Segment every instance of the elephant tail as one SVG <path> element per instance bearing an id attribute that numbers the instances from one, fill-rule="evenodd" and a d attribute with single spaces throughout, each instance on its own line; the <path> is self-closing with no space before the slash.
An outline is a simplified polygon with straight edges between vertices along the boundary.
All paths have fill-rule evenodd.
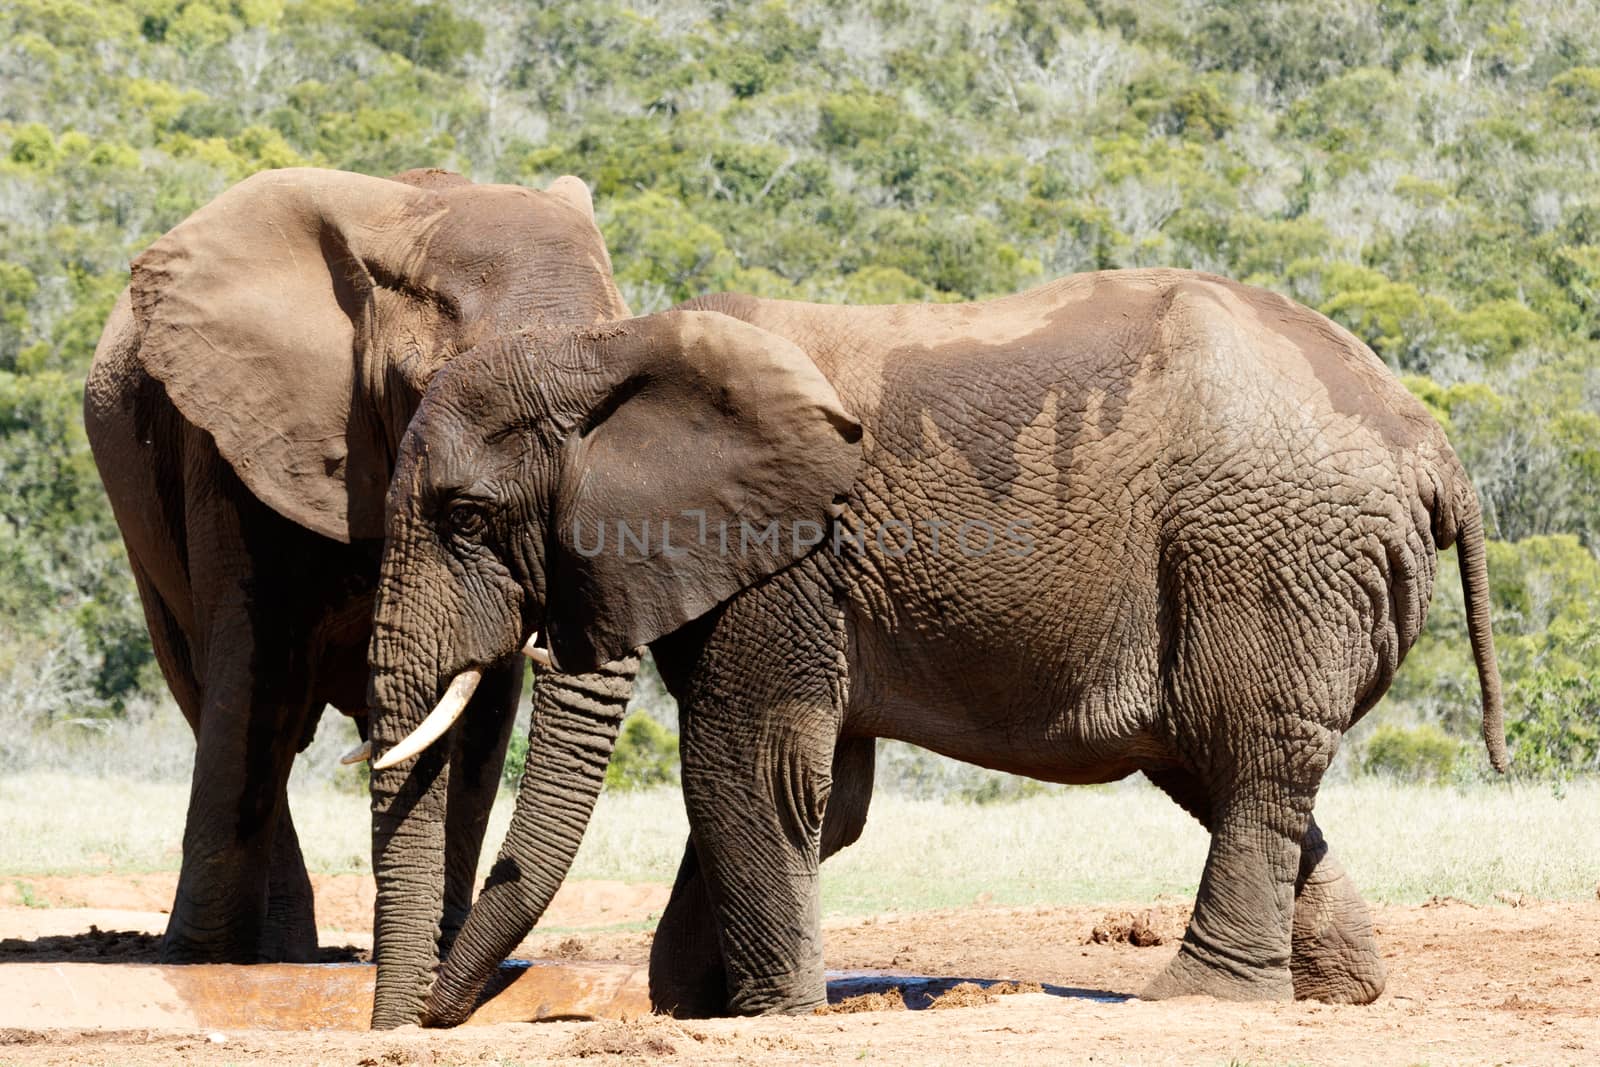
<path id="1" fill-rule="evenodd" d="M 1435 509 L 1435 541 L 1440 550 L 1454 543 L 1457 550 L 1470 641 L 1479 681 L 1482 701 L 1482 733 L 1491 764 L 1497 772 L 1505 773 L 1510 764 L 1505 737 L 1502 689 L 1492 637 L 1490 598 L 1481 508 L 1470 481 L 1453 453 L 1447 453 L 1450 477 L 1443 479 L 1448 488 L 1441 494 L 1440 507 Z"/>

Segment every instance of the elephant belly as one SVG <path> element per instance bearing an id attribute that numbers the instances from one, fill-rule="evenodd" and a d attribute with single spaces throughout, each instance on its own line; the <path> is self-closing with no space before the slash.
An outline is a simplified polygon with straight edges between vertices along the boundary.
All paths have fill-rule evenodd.
<path id="1" fill-rule="evenodd" d="M 1121 779 L 1146 762 L 1164 760 L 1168 754 L 1154 731 L 1154 663 L 1140 667 L 1136 647 L 1108 646 L 1115 653 L 1102 663 L 1091 657 L 1075 665 L 1057 636 L 1011 631 L 1009 643 L 971 641 L 978 634 L 919 635 L 913 642 L 859 625 L 850 629 L 850 694 L 844 732 L 900 740 L 983 767 L 1061 783 L 1098 783 Z"/>

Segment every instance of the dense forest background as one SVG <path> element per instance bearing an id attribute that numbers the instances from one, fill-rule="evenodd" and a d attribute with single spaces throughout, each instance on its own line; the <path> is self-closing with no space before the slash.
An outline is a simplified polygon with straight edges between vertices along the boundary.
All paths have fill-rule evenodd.
<path id="1" fill-rule="evenodd" d="M 1443 421 L 1478 487 L 1490 529 L 1494 614 L 1518 774 L 1560 777 L 1600 768 L 1600 33 L 1594 0 L 1241 0 L 1224 7 L 1196 0 L 812 0 L 541 3 L 314 0 L 5 0 L 0 7 L 0 673 L 0 764 L 46 737 L 126 719 L 162 694 L 122 549 L 82 437 L 80 389 L 100 329 L 136 252 L 231 183 L 261 168 L 309 164 L 380 174 L 440 165 L 479 179 L 540 185 L 565 172 L 590 181 L 623 292 L 637 313 L 716 289 L 845 302 L 959 300 L 1007 293 L 1074 271 L 1156 264 L 1200 268 L 1275 289 L 1331 315 L 1366 340 Z M 1453 558 L 1443 567 L 1427 632 L 1357 745 L 1357 766 L 1446 779 L 1478 773 L 1477 699 Z M 903 780 L 985 796 L 1001 788 L 902 752 L 888 756 Z"/>

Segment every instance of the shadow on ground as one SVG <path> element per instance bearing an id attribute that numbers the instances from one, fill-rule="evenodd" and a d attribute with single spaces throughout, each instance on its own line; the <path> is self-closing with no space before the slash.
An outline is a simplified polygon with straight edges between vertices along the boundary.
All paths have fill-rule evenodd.
<path id="1" fill-rule="evenodd" d="M 986 990 L 991 987 L 1010 984 L 997 979 L 913 976 L 877 971 L 850 971 L 846 972 L 827 972 L 827 995 L 829 1004 L 837 1004 L 854 998 L 899 991 L 906 1007 L 911 1010 L 922 1010 L 930 1007 L 942 996 L 959 986 L 968 985 Z M 1042 984 L 1038 990 L 1052 996 L 1104 1003 L 1118 1003 L 1134 999 L 1131 995 L 1100 989 Z"/>
<path id="2" fill-rule="evenodd" d="M 33 939 L 0 938 L 0 963 L 124 963 L 153 964 L 158 962 L 162 935 L 147 932 L 107 930 L 92 925 L 88 931 L 74 934 L 41 936 Z M 370 951 L 354 946 L 323 946 L 319 951 L 318 963 L 361 963 L 370 961 Z"/>

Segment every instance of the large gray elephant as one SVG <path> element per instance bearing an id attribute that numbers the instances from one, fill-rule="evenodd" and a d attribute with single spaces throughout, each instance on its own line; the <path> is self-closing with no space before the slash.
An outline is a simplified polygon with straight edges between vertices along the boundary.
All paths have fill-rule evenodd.
<path id="1" fill-rule="evenodd" d="M 313 960 L 317 950 L 312 894 L 284 793 L 294 755 L 309 742 L 325 703 L 357 717 L 365 736 L 370 619 L 381 554 L 384 499 L 399 442 L 431 376 L 457 354 L 496 334 L 533 324 L 584 325 L 626 316 L 585 185 L 563 177 L 545 191 L 475 184 L 441 170 L 412 171 L 391 180 L 310 168 L 263 172 L 226 191 L 140 254 L 101 339 L 86 385 L 85 419 L 93 452 L 125 541 L 160 667 L 198 741 L 180 878 L 162 950 L 163 961 Z M 500 657 L 475 698 L 473 718 L 452 736 L 443 872 L 411 885 L 404 912 L 425 915 L 429 952 L 453 938 L 468 909 L 479 851 L 521 685 L 521 659 Z M 631 659 L 588 676 L 542 678 L 534 698 L 541 710 L 575 703 L 620 717 L 630 687 Z M 375 863 L 408 869 L 416 863 L 378 840 Z"/>
<path id="2" fill-rule="evenodd" d="M 801 1012 L 823 1003 L 817 864 L 860 834 L 870 796 L 873 737 L 897 738 L 984 766 L 1064 783 L 1109 782 L 1140 770 L 1210 829 L 1211 849 L 1182 948 L 1144 995 L 1370 1002 L 1385 980 L 1366 908 L 1311 818 L 1319 782 L 1342 736 L 1384 693 L 1425 619 L 1441 547 L 1458 545 L 1490 761 L 1506 766 L 1479 503 L 1442 430 L 1361 342 L 1325 318 L 1273 294 L 1189 271 L 1149 270 L 1078 275 L 1014 297 L 970 305 L 843 308 L 722 295 L 607 327 L 532 331 L 480 347 L 437 377 L 402 442 L 393 484 L 372 654 L 376 750 L 400 744 L 454 677 L 510 655 L 537 629 L 561 669 L 585 670 L 647 642 L 680 705 L 682 776 L 692 836 L 651 954 L 655 1006 L 682 1014 Z M 495 965 L 538 917 L 556 877 L 537 841 L 509 841 L 426 1001 L 423 1022 L 460 1022 Z M 598 740 L 587 758 L 526 779 L 518 813 L 555 802 L 575 826 L 589 809 L 570 776 L 607 758 Z M 380 988 L 377 1023 L 400 1022 Z"/>

